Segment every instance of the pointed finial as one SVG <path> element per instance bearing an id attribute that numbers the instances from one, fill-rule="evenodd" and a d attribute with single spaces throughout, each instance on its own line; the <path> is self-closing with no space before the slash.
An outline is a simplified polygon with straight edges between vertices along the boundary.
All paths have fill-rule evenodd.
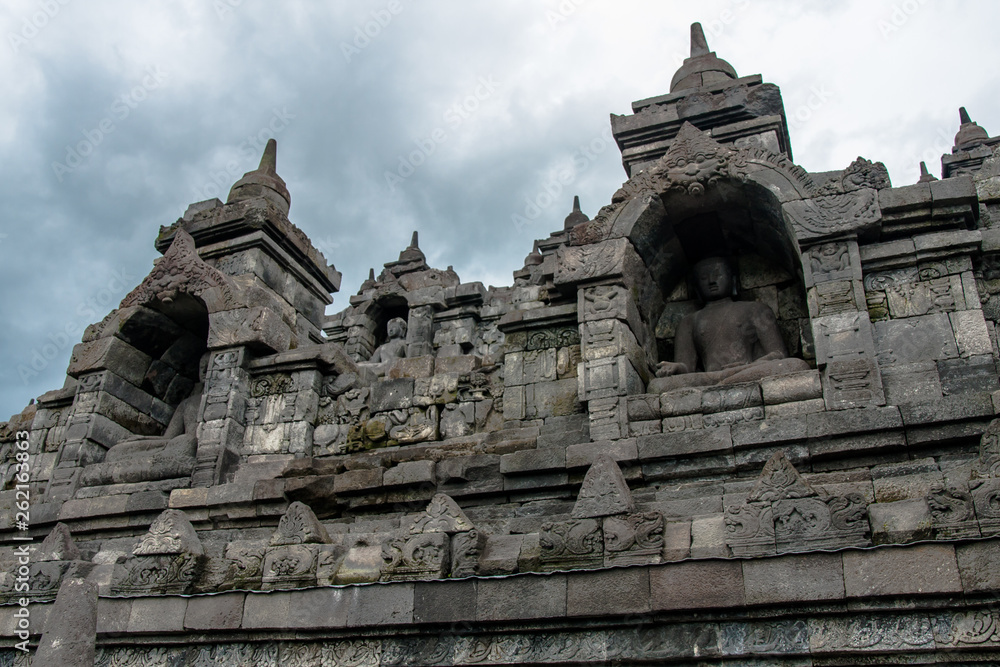
<path id="1" fill-rule="evenodd" d="M 418 241 L 418 233 L 415 229 L 412 234 L 411 242 L 410 243 L 409 248 L 419 248 Z"/>
<path id="2" fill-rule="evenodd" d="M 920 178 L 918 179 L 918 183 L 924 183 L 938 180 L 937 178 L 930 174 L 924 161 L 920 161 Z"/>
<path id="3" fill-rule="evenodd" d="M 972 122 L 970 117 L 965 107 L 960 107 L 960 120 L 961 124 L 968 124 Z"/>
<path id="4" fill-rule="evenodd" d="M 370 268 L 369 273 L 368 280 L 373 281 L 375 280 L 375 277 L 374 268 Z"/>
<path id="5" fill-rule="evenodd" d="M 572 212 L 564 219 L 564 230 L 568 230 L 580 223 L 589 221 L 589 218 L 582 211 L 580 205 L 579 196 L 574 196 Z"/>
<path id="6" fill-rule="evenodd" d="M 260 170 L 266 170 L 272 172 L 276 172 L 276 141 L 274 138 L 270 138 L 267 143 L 258 168 Z"/>
<path id="7" fill-rule="evenodd" d="M 691 25 L 691 58 L 708 55 L 710 52 L 702 26 L 698 21 Z"/>

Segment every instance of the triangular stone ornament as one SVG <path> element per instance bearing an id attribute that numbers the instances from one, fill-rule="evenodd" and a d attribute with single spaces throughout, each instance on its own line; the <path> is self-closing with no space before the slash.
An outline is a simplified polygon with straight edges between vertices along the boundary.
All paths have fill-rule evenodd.
<path id="1" fill-rule="evenodd" d="M 133 555 L 169 555 L 184 554 L 203 555 L 204 551 L 197 534 L 184 512 L 179 510 L 169 509 L 161 513 L 150 527 L 149 531 L 133 550 Z"/>
<path id="2" fill-rule="evenodd" d="M 591 466 L 586 474 L 572 512 L 572 518 L 595 518 L 635 512 L 635 504 L 628 486 L 617 462 L 608 455 L 601 455 Z"/>
<path id="3" fill-rule="evenodd" d="M 410 534 L 431 533 L 443 533 L 452 534 L 470 531 L 474 529 L 474 525 L 453 499 L 445 494 L 435 494 L 425 511 L 416 517 L 410 527 Z"/>
<path id="4" fill-rule="evenodd" d="M 765 465 L 759 478 L 747 498 L 747 502 L 766 501 L 775 501 L 793 498 L 800 498 L 816 496 L 816 492 L 808 485 L 795 468 L 786 458 L 784 451 L 780 450 L 775 452 Z"/>
<path id="5" fill-rule="evenodd" d="M 164 256 L 157 261 L 152 271 L 139 285 L 122 300 L 120 307 L 144 305 L 156 300 L 167 302 L 181 293 L 199 297 L 212 288 L 218 288 L 225 303 L 232 302 L 232 284 L 226 275 L 204 262 L 197 252 L 194 239 L 184 229 L 178 228 L 172 241 Z"/>
<path id="6" fill-rule="evenodd" d="M 270 546 L 276 546 L 302 544 L 314 544 L 329 543 L 330 539 L 326 530 L 320 523 L 312 510 L 302 502 L 297 501 L 290 504 L 270 540 Z"/>
<path id="7" fill-rule="evenodd" d="M 56 561 L 66 561 L 81 560 L 81 555 L 72 537 L 69 529 L 64 523 L 58 523 L 43 541 L 38 550 L 33 556 L 33 560 L 37 562 Z"/>

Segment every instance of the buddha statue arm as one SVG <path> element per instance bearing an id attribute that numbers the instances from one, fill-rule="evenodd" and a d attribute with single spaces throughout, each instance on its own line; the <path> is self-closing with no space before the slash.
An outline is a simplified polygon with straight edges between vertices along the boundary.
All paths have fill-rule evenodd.
<path id="1" fill-rule="evenodd" d="M 693 317 L 689 315 L 682 319 L 675 336 L 675 353 L 673 362 L 660 362 L 657 367 L 656 376 L 661 377 L 690 373 L 697 367 L 697 353 L 694 341 L 693 330 Z"/>
<path id="2" fill-rule="evenodd" d="M 753 319 L 759 344 L 763 354 L 754 360 L 755 362 L 782 359 L 788 357 L 787 349 L 779 329 L 777 321 L 771 308 L 760 303 L 753 315 Z"/>

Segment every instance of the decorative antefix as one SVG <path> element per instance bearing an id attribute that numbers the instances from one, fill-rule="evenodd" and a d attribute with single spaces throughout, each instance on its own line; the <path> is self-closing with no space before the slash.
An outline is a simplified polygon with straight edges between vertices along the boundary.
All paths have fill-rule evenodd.
<path id="1" fill-rule="evenodd" d="M 585 477 L 572 513 L 572 518 L 594 518 L 635 512 L 635 505 L 630 490 L 616 461 L 609 456 L 603 455 L 592 464 Z"/>
<path id="2" fill-rule="evenodd" d="M 179 510 L 167 509 L 155 520 L 147 533 L 132 551 L 134 555 L 115 568 L 111 584 L 111 592 L 116 595 L 181 594 L 190 593 L 207 559 L 200 541 L 185 513 Z"/>
<path id="3" fill-rule="evenodd" d="M 156 518 L 145 537 L 137 544 L 133 551 L 133 555 L 166 555 L 183 554 L 204 555 L 203 547 L 192 525 L 183 511 L 167 509 Z"/>
<path id="4" fill-rule="evenodd" d="M 67 561 L 72 561 L 81 559 L 80 552 L 73 539 L 69 529 L 64 523 L 57 523 L 50 534 L 46 537 L 33 557 L 34 562 Z"/>
<path id="5" fill-rule="evenodd" d="M 803 551 L 870 545 L 866 499 L 859 493 L 822 497 L 802 477 L 787 459 L 783 451 L 779 450 L 770 458 L 744 504 L 725 508 L 725 519 L 728 544 L 735 556 L 758 556 Z"/>
<path id="6" fill-rule="evenodd" d="M 416 517 L 408 530 L 411 534 L 426 533 L 442 533 L 453 534 L 473 530 L 473 524 L 453 499 L 445 494 L 435 494 L 425 511 Z"/>
<path id="7" fill-rule="evenodd" d="M 329 543 L 330 539 L 326 530 L 319 522 L 312 510 L 302 502 L 297 501 L 290 504 L 269 542 L 270 546 L 278 546 L 300 544 L 312 544 Z"/>

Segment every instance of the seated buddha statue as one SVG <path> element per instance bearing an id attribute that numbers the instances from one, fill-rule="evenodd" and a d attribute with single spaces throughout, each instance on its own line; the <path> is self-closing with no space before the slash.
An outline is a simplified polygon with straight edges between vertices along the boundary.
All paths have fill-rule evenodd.
<path id="1" fill-rule="evenodd" d="M 379 378 L 385 376 L 393 364 L 398 359 L 406 357 L 406 344 L 407 322 L 402 318 L 397 317 L 389 320 L 387 324 L 388 341 L 377 347 L 368 361 L 359 363 L 358 366 L 370 368 Z"/>
<path id="2" fill-rule="evenodd" d="M 682 387 L 705 386 L 756 381 L 764 377 L 810 369 L 804 360 L 789 357 L 772 310 L 761 302 L 733 301 L 734 274 L 728 262 L 719 256 L 700 260 L 693 269 L 698 291 L 705 305 L 699 310 L 684 317 L 679 324 L 674 342 L 675 358 L 673 362 L 664 361 L 658 364 L 655 378 L 649 382 L 648 393 L 660 393 Z"/>
<path id="3" fill-rule="evenodd" d="M 130 483 L 187 477 L 192 474 L 196 461 L 198 419 L 208 358 L 207 353 L 202 359 L 200 367 L 200 382 L 195 384 L 190 395 L 178 404 L 163 434 L 158 436 L 133 436 L 123 439 L 108 450 L 103 462 L 86 466 L 81 475 L 80 486 L 95 486 L 120 483 Z"/>

